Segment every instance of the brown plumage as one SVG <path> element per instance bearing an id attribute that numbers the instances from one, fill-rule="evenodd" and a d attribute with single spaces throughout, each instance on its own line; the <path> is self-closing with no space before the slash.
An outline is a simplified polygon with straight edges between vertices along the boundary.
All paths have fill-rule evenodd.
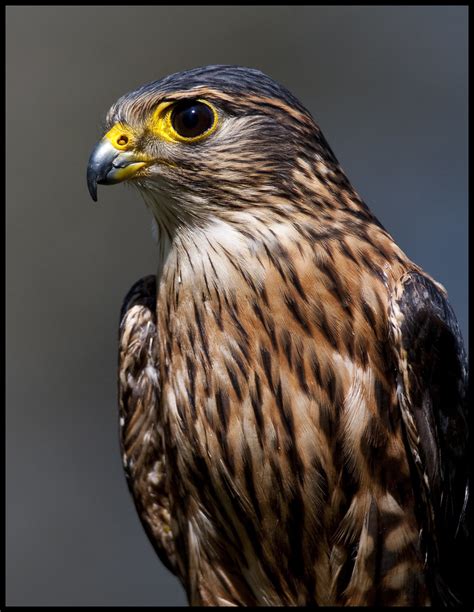
<path id="1" fill-rule="evenodd" d="M 91 156 L 87 180 L 94 199 L 97 185 L 128 179 L 139 188 L 156 221 L 159 245 L 158 272 L 136 283 L 125 299 L 120 322 L 119 391 L 123 463 L 140 518 L 162 561 L 181 579 L 192 605 L 396 605 L 453 604 L 465 597 L 466 570 L 460 559 L 467 542 L 466 508 L 467 486 L 466 360 L 458 326 L 443 288 L 407 258 L 354 191 L 311 116 L 291 94 L 258 71 L 235 67 L 213 66 L 173 75 L 124 96 L 109 110 L 106 135 Z"/>

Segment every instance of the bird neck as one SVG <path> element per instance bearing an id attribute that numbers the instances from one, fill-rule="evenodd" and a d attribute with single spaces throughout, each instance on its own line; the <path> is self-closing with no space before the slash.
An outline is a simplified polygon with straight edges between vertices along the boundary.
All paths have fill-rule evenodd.
<path id="1" fill-rule="evenodd" d="M 157 278 L 161 278 L 165 271 L 175 268 L 181 270 L 176 277 L 195 285 L 200 277 L 204 283 L 211 279 L 219 284 L 228 282 L 230 268 L 241 265 L 245 270 L 248 261 L 268 257 L 268 253 L 279 253 L 282 246 L 297 245 L 306 240 L 314 244 L 346 234 L 353 234 L 363 238 L 369 231 L 384 234 L 385 239 L 392 240 L 354 190 L 339 165 L 317 157 L 313 158 L 297 157 L 291 179 L 278 184 L 263 184 L 258 193 L 233 193 L 231 199 L 206 199 L 197 193 L 180 190 L 178 194 L 176 188 L 161 180 L 159 189 L 142 191 L 143 196 L 155 219 L 158 250 Z M 258 266 L 250 272 L 258 276 Z"/>

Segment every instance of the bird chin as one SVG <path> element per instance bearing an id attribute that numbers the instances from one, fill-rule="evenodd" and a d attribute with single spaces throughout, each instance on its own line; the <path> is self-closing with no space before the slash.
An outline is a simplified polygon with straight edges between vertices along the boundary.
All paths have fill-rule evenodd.
<path id="1" fill-rule="evenodd" d="M 161 225 L 163 222 L 167 225 L 171 225 L 171 219 L 179 217 L 179 208 L 181 208 L 176 197 L 176 190 L 174 190 L 163 181 L 154 179 L 140 177 L 134 181 L 135 186 L 137 187 L 147 207 L 151 212 L 157 223 Z"/>

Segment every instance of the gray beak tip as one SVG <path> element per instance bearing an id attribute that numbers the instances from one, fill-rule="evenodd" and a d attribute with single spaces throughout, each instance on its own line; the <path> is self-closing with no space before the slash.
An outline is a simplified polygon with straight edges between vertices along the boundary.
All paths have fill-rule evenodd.
<path id="1" fill-rule="evenodd" d="M 107 137 L 103 137 L 94 148 L 90 156 L 87 169 L 87 184 L 90 195 L 95 203 L 97 200 L 97 185 L 110 185 L 127 180 L 135 175 L 138 170 L 148 163 L 138 156 L 132 151 L 121 151 L 116 149 Z"/>
<path id="2" fill-rule="evenodd" d="M 90 172 L 88 172 L 87 181 L 88 189 L 91 197 L 94 202 L 97 202 L 97 185 L 96 178 L 92 176 Z"/>
<path id="3" fill-rule="evenodd" d="M 87 184 L 90 195 L 93 201 L 97 203 L 97 184 L 100 184 L 106 176 L 112 165 L 113 160 L 117 154 L 117 151 L 111 148 L 109 143 L 101 140 L 94 148 L 90 156 L 87 169 Z"/>

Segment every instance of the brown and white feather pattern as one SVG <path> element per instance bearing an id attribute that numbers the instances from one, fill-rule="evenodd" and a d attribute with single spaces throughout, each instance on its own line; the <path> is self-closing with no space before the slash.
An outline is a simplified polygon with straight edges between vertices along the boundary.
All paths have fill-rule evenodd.
<path id="1" fill-rule="evenodd" d="M 440 583 L 433 587 L 440 550 L 430 547 L 443 525 L 432 497 L 441 491 L 427 444 L 423 445 L 416 386 L 420 381 L 410 348 L 413 335 L 405 322 L 411 320 L 404 294 L 407 279 L 432 280 L 408 259 L 357 196 L 309 115 L 287 101 L 252 92 L 238 100 L 216 87 L 199 86 L 192 93 L 231 110 L 225 130 L 199 152 L 206 165 L 184 157 L 179 160 L 181 190 L 176 194 L 168 167 L 162 170 L 159 181 L 145 175 L 136 180 L 156 218 L 160 236 L 167 236 L 156 285 L 150 278 L 135 286 L 124 305 L 120 331 L 120 399 L 124 461 L 130 485 L 140 516 L 163 561 L 181 578 L 193 605 L 428 605 L 436 602 Z M 141 91 L 112 109 L 110 118 L 138 116 L 150 102 Z M 283 142 L 277 133 L 263 145 L 254 135 L 266 125 L 270 107 L 272 119 L 286 124 L 293 137 Z M 443 450 L 448 461 L 443 479 L 459 491 L 456 453 Z M 443 425 L 447 446 L 455 433 Z M 460 518 L 457 496 L 450 516 Z M 246 122 L 237 111 L 254 116 Z M 459 439 L 461 407 L 455 432 Z M 190 94 L 178 89 L 173 98 Z"/>
<path id="2" fill-rule="evenodd" d="M 203 230 L 197 245 L 187 242 L 170 255 L 161 280 L 158 301 L 159 336 L 168 339 L 160 345 L 163 423 L 171 465 L 176 466 L 170 477 L 179 500 L 187 499 L 188 514 L 180 513 L 179 530 L 189 529 L 189 575 L 197 574 L 191 601 L 211 603 L 230 596 L 228 586 L 216 577 L 211 591 L 199 584 L 199 576 L 209 585 L 209 568 L 239 567 L 236 589 L 242 594 L 241 580 L 247 585 L 246 603 L 301 604 L 307 602 L 360 604 L 366 602 L 411 603 L 405 582 L 411 579 L 417 603 L 425 599 L 417 525 L 410 499 L 411 480 L 396 405 L 396 391 L 385 364 L 388 334 L 388 293 L 393 272 L 365 241 L 355 234 L 346 235 L 343 248 L 338 241 L 329 239 L 320 244 L 304 239 L 304 233 L 279 222 L 252 230 L 258 238 L 225 236 L 222 241 Z M 401 257 L 383 231 L 374 225 L 371 231 L 384 250 Z M 361 255 L 373 262 L 369 270 L 357 263 Z M 209 517 L 208 508 L 218 504 L 219 510 Z M 375 582 L 383 593 L 373 594 Z M 376 578 L 371 565 L 383 574 Z M 345 271 L 336 277 L 329 270 Z"/>

